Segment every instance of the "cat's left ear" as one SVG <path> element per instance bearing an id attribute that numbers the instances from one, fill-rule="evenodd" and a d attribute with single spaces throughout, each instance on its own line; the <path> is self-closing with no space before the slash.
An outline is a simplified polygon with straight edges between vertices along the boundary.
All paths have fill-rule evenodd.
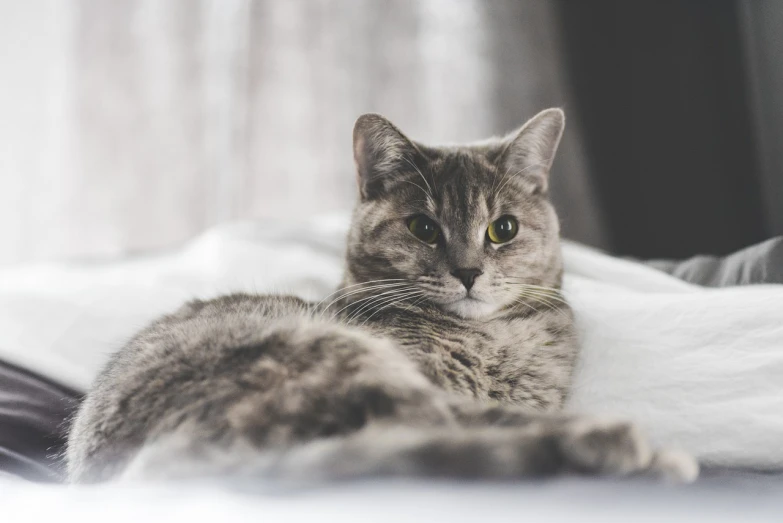
<path id="1" fill-rule="evenodd" d="M 549 172 L 564 130 L 565 122 L 564 112 L 558 108 L 550 108 L 539 113 L 528 121 L 523 127 L 506 138 L 504 148 L 500 156 L 500 165 L 503 172 L 518 175 L 531 192 L 535 194 L 547 193 Z"/>

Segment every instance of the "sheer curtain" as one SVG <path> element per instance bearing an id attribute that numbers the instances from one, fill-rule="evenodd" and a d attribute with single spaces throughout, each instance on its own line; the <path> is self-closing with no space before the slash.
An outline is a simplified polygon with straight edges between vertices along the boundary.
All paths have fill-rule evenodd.
<path id="1" fill-rule="evenodd" d="M 215 224 L 231 220 L 261 218 L 296 220 L 315 213 L 350 208 L 355 196 L 350 140 L 353 122 L 359 114 L 372 111 L 385 114 L 415 139 L 437 143 L 470 140 L 508 131 L 548 105 L 570 106 L 557 25 L 550 2 L 499 0 L 121 0 L 0 0 L 0 195 L 0 263 L 114 255 L 176 244 Z M 552 182 L 567 236 L 598 245 L 604 243 L 600 217 L 585 168 L 578 122 L 572 118 Z"/>

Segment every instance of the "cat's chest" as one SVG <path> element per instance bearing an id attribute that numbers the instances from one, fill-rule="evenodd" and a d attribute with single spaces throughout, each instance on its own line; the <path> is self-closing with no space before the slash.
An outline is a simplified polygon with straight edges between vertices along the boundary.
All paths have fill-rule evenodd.
<path id="1" fill-rule="evenodd" d="M 547 324 L 535 318 L 499 318 L 482 321 L 461 320 L 457 322 L 437 317 L 398 322 L 390 334 L 398 344 L 418 365 L 421 371 L 435 383 L 445 389 L 483 399 L 497 399 L 508 396 L 511 388 L 518 386 L 520 376 L 534 358 L 536 351 L 546 350 L 547 336 Z"/>

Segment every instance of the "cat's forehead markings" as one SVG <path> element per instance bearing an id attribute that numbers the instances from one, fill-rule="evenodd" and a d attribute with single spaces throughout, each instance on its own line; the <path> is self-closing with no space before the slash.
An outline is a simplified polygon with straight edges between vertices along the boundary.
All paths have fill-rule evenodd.
<path id="1" fill-rule="evenodd" d="M 474 229 L 477 235 L 477 240 L 483 243 L 486 232 L 487 221 L 491 218 L 489 209 L 486 198 L 481 198 L 477 203 L 478 208 L 477 213 L 478 220 L 477 227 Z"/>
<path id="2" fill-rule="evenodd" d="M 443 235 L 444 239 L 448 242 L 451 238 L 451 232 L 449 227 L 447 223 L 440 223 L 441 232 Z"/>
<path id="3" fill-rule="evenodd" d="M 477 154 L 479 153 L 471 155 L 473 160 L 482 171 L 490 172 L 494 174 L 497 170 L 495 165 L 483 154 Z"/>

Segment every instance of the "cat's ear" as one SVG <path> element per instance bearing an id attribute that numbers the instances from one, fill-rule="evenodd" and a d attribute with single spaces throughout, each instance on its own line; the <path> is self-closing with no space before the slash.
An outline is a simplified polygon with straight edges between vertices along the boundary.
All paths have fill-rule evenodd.
<path id="1" fill-rule="evenodd" d="M 500 165 L 503 172 L 520 176 L 527 188 L 534 194 L 547 192 L 549 172 L 562 136 L 565 124 L 565 114 L 560 108 L 550 108 L 539 113 L 528 121 L 519 130 L 512 133 L 505 139 L 505 145 L 500 157 Z"/>
<path id="2" fill-rule="evenodd" d="M 353 135 L 353 150 L 357 173 L 357 179 L 362 199 L 369 199 L 384 192 L 397 182 L 398 176 L 411 168 L 408 163 L 415 164 L 421 154 L 413 142 L 388 120 L 379 114 L 363 114 L 355 123 Z"/>

